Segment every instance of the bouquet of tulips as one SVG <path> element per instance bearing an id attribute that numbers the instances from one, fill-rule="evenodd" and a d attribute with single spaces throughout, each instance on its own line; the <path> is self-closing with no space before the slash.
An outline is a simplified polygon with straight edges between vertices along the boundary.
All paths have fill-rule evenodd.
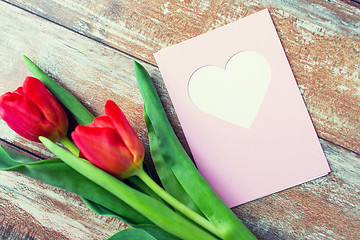
<path id="1" fill-rule="evenodd" d="M 16 132 L 29 140 L 41 142 L 58 157 L 56 158 L 35 161 L 0 145 L 0 166 L 2 170 L 19 172 L 34 178 L 78 194 L 89 207 L 98 214 L 114 216 L 135 227 L 121 231 L 109 238 L 112 239 L 192 239 L 196 240 L 235 239 L 257 239 L 221 200 L 202 177 L 178 140 L 169 122 L 148 72 L 138 63 L 134 61 L 135 71 L 138 84 L 144 103 L 144 115 L 148 132 L 151 156 L 161 184 L 156 183 L 143 167 L 144 148 L 142 143 L 121 110 L 115 102 L 108 100 L 105 105 L 105 116 L 94 117 L 77 99 L 47 75 L 25 55 L 24 60 L 34 77 L 26 77 L 23 86 L 12 92 L 6 93 L 0 97 L 0 117 Z M 68 117 L 66 112 L 70 112 L 78 124 L 72 134 L 68 133 Z M 66 148 L 55 143 L 60 141 Z"/>

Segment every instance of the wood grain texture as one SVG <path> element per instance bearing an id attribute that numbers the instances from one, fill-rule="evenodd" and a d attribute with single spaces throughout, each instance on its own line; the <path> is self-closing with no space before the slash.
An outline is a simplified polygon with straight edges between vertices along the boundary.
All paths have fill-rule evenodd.
<path id="1" fill-rule="evenodd" d="M 136 54 L 137 57 L 150 52 L 153 45 L 146 43 L 152 39 L 158 45 L 156 32 L 150 33 L 156 24 L 152 23 L 145 27 L 132 28 L 129 38 L 128 50 L 119 47 L 123 52 L 95 41 L 9 4 L 0 1 L 0 62 L 0 94 L 15 89 L 29 73 L 20 56 L 25 53 L 62 85 L 73 92 L 95 115 L 101 115 L 106 98 L 117 101 L 145 143 L 147 156 L 149 155 L 145 126 L 142 113 L 142 101 L 136 85 L 130 53 Z M 357 239 L 357 234 L 360 227 L 360 155 L 325 140 L 321 140 L 327 158 L 333 171 L 330 175 L 237 207 L 232 209 L 260 239 Z M 345 26 L 343 30 L 329 25 L 325 30 L 313 30 L 318 33 L 324 32 L 323 38 L 313 33 L 305 20 L 294 13 L 307 5 L 301 1 L 294 7 L 272 3 L 272 15 L 275 21 L 296 76 L 301 81 L 300 86 L 319 132 L 328 139 L 339 138 L 338 143 L 344 143 L 346 138 L 352 139 L 351 144 L 355 146 L 359 142 L 354 128 L 360 126 L 355 112 L 359 109 L 353 101 L 359 102 L 358 95 L 348 93 L 344 95 L 345 101 L 336 91 L 338 82 L 343 80 L 350 89 L 357 87 L 359 76 L 355 74 L 355 70 L 348 76 L 351 64 L 356 64 L 355 59 L 346 57 L 359 55 L 356 25 L 349 16 L 350 28 Z M 54 239 L 103 239 L 120 229 L 128 227 L 116 219 L 99 217 L 86 208 L 76 195 L 15 173 L 0 173 L 0 238 L 21 239 L 47 239 L 47 235 Z M 199 26 L 195 23 L 183 37 L 184 32 L 175 32 L 163 37 L 163 46 L 174 43 L 231 21 L 264 7 L 255 1 L 238 6 L 236 2 L 226 5 L 207 6 L 204 1 L 191 2 L 184 0 L 180 6 L 187 10 L 171 19 L 172 23 L 179 22 L 183 19 L 184 24 L 188 24 L 185 12 L 194 9 L 193 21 L 209 21 L 208 25 Z M 94 16 L 103 16 L 99 13 L 102 8 L 110 11 L 109 16 L 122 13 L 121 7 L 116 11 L 107 7 L 116 2 L 103 2 L 97 6 L 94 1 L 81 2 L 82 11 L 76 10 L 73 2 L 30 1 L 33 8 L 43 7 L 44 15 L 57 17 L 58 11 L 64 16 L 52 21 L 60 22 L 67 18 L 70 23 L 78 17 L 91 15 L 88 11 L 95 11 Z M 185 143 L 184 137 L 159 72 L 155 66 L 142 62 L 154 80 L 171 121 L 180 139 Z M 16 135 L 1 120 L 0 125 L 0 136 L 7 142 L 32 151 L 43 158 L 52 155 L 40 145 L 34 144 Z M 330 78 L 328 71 L 331 64 L 326 62 L 324 66 L 319 66 L 321 59 L 313 59 L 319 55 L 325 57 L 316 49 L 320 47 L 320 38 L 336 56 L 327 56 L 332 59 L 337 59 L 342 53 L 343 58 L 334 63 L 349 67 L 347 75 L 339 70 L 338 79 Z M 151 18 L 151 6 L 143 2 L 142 13 L 140 6 L 141 2 L 128 2 L 122 1 L 120 6 L 128 6 L 126 14 L 135 14 L 132 19 L 147 21 Z M 96 32 L 99 27 L 112 32 L 115 37 L 126 33 L 126 26 L 121 29 L 114 19 L 105 21 L 93 16 L 91 29 Z M 357 9 L 336 1 L 337 7 L 331 13 L 341 10 L 348 14 L 350 10 L 356 13 Z M 336 103 L 341 105 L 335 110 L 344 112 L 349 106 L 353 106 L 348 115 L 343 112 L 333 116 L 331 105 Z M 175 3 L 169 2 L 167 10 L 157 16 L 162 22 Z M 335 119 L 326 121 L 320 118 L 316 119 L 316 110 L 319 115 Z M 349 131 L 343 130 L 333 122 L 344 123 Z M 208 17 L 220 12 L 219 22 Z M 104 37 L 98 37 L 98 41 L 105 42 Z M 150 57 L 141 57 L 151 63 Z M 165 26 L 161 26 L 162 31 L 168 31 Z M 318 1 L 328 7 L 329 3 Z M 293 9 L 282 12 L 278 9 Z M 303 29 L 302 35 L 298 33 L 299 29 Z M 141 42 L 144 48 L 137 48 Z M 339 46 L 344 50 L 338 53 Z M 89 33 L 89 29 L 85 31 L 81 34 Z M 154 5 L 165 6 L 155 2 Z M 333 30 L 334 36 L 328 33 Z M 203 5 L 203 13 L 199 10 Z M 293 49 L 299 50 L 293 54 Z M 307 52 L 309 58 L 304 58 Z M 231 9 L 226 13 L 225 8 Z M 47 4 L 52 3 L 54 8 Z M 323 47 L 322 51 L 329 50 Z M 355 124 L 349 127 L 350 122 Z"/>
<path id="2" fill-rule="evenodd" d="M 236 1 L 232 0 L 192 1 L 188 0 L 150 1 L 81 1 L 67 0 L 63 1 L 53 0 L 48 1 L 40 0 L 27 1 L 9 0 L 11 3 L 82 34 L 151 63 L 156 64 L 152 54 L 159 50 L 224 25 L 265 8 L 269 8 L 273 19 L 295 75 L 319 135 L 323 138 L 357 152 L 360 153 L 360 123 L 359 119 L 360 85 L 360 67 L 358 59 L 360 59 L 360 6 L 356 4 L 349 4 L 345 1 L 303 0 L 298 1 L 288 0 L 278 0 Z"/>
<path id="3" fill-rule="evenodd" d="M 351 5 L 352 6 L 360 8 L 360 1 L 358 0 L 341 0 L 347 4 Z"/>
<path id="4" fill-rule="evenodd" d="M 130 227 L 121 221 L 115 218 L 99 216 L 90 210 L 82 201 L 78 196 L 66 191 L 27 177 L 17 173 L 9 172 L 0 172 L 0 239 L 81 239 L 85 240 L 90 239 L 106 239 L 118 231 Z"/>

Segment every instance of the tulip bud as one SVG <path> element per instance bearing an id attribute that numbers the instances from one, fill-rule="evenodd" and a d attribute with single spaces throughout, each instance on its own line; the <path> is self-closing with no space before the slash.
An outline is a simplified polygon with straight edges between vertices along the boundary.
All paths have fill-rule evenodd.
<path id="1" fill-rule="evenodd" d="M 41 81 L 33 77 L 28 77 L 24 80 L 23 86 L 12 92 L 7 92 L 0 97 L 0 116 L 8 125 L 12 129 L 20 135 L 32 141 L 40 142 L 38 138 L 40 136 L 46 137 L 53 141 L 56 141 L 65 136 L 68 129 L 68 119 L 64 110 Z"/>
<path id="2" fill-rule="evenodd" d="M 72 133 L 72 137 L 75 143 L 84 157 L 96 166 L 113 175 L 122 179 L 124 179 L 133 175 L 141 168 L 144 156 L 144 148 L 140 140 L 130 125 L 122 111 L 113 101 L 109 100 L 105 106 L 105 116 L 96 117 L 93 122 L 85 126 L 79 125 Z"/>

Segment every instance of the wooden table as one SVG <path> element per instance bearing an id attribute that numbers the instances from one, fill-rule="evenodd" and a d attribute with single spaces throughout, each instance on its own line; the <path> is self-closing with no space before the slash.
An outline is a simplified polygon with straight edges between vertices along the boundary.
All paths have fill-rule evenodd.
<path id="1" fill-rule="evenodd" d="M 134 76 L 132 59 L 137 59 L 148 69 L 157 86 L 169 117 L 179 137 L 185 145 L 185 140 L 153 56 L 156 51 L 219 27 L 265 8 L 269 10 L 310 113 L 332 171 L 329 175 L 232 209 L 253 232 L 260 239 L 359 239 L 360 227 L 360 30 L 360 3 L 356 0 L 266 0 L 224 1 L 158 0 L 149 1 L 111 0 L 33 0 L 27 1 L 7 0 L 0 2 L 0 94 L 13 90 L 22 84 L 25 77 L 30 74 L 22 60 L 21 54 L 27 55 L 62 85 L 74 94 L 97 116 L 102 114 L 105 100 L 112 99 L 118 102 L 145 144 L 148 153 L 147 134 L 142 112 L 142 102 Z M 0 239 L 105 239 L 114 233 L 129 226 L 117 219 L 99 216 L 88 209 L 78 196 L 66 191 L 12 172 L 0 172 Z M 34 158 L 44 158 L 52 156 L 42 145 L 33 143 L 16 135 L 4 122 L 0 121 L 0 142 L 24 152 L 31 151 Z"/>

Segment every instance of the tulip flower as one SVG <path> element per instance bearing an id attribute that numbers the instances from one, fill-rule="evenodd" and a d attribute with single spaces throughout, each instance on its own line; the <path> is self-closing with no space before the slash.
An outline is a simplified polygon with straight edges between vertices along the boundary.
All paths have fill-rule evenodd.
<path id="1" fill-rule="evenodd" d="M 119 107 L 112 100 L 107 100 L 105 107 L 105 116 L 96 117 L 93 122 L 85 126 L 79 124 L 72 133 L 71 136 L 80 151 L 80 157 L 85 158 L 97 167 L 120 179 L 124 179 L 135 175 L 143 181 L 153 192 L 187 217 L 209 231 L 216 235 L 221 236 L 221 234 L 209 221 L 187 207 L 161 188 L 151 177 L 149 177 L 142 167 L 144 155 L 144 148 L 140 140 L 132 128 Z M 79 159 L 73 162 L 66 154 L 58 151 L 56 145 L 50 145 L 45 139 L 41 139 L 43 143 L 63 160 L 82 172 L 84 171 L 92 179 L 91 173 L 84 170 L 78 163 L 82 160 Z M 208 239 L 212 239 L 209 234 Z"/>
<path id="2" fill-rule="evenodd" d="M 38 138 L 41 136 L 46 137 L 53 141 L 56 141 L 66 136 L 68 128 L 68 119 L 64 110 L 41 81 L 33 77 L 28 77 L 24 80 L 23 86 L 12 92 L 7 92 L 0 97 L 0 116 L 8 125 L 12 129 L 20 135 L 32 141 L 40 142 Z"/>
<path id="3" fill-rule="evenodd" d="M 178 140 L 168 120 L 150 75 L 139 63 L 135 62 L 135 72 L 141 94 L 144 101 L 144 114 L 149 136 L 150 150 L 155 163 L 158 164 L 157 172 L 164 188 L 158 185 L 143 169 L 144 147 L 118 106 L 113 101 L 108 101 L 105 106 L 105 116 L 95 118 L 78 100 L 49 77 L 29 59 L 24 56 L 24 60 L 34 76 L 41 80 L 45 85 L 74 116 L 78 123 L 86 126 L 79 125 L 72 134 L 77 147 L 66 137 L 67 117 L 38 79 L 26 78 L 24 85 L 12 93 L 7 93 L 0 97 L 0 116 L 15 130 L 24 136 L 35 141 L 39 140 L 60 159 L 45 159 L 39 164 L 27 163 L 19 165 L 18 159 L 11 159 L 7 152 L 0 151 L 0 165 L 5 163 L 5 170 L 15 170 L 56 185 L 75 190 L 94 211 L 100 214 L 110 213 L 119 217 L 135 227 L 139 226 L 140 233 L 132 232 L 134 238 L 143 238 L 143 229 L 164 239 L 204 240 L 257 239 L 227 206 L 221 200 L 202 177 Z M 54 174 L 54 168 L 61 169 L 61 175 L 65 182 L 59 181 L 58 174 Z M 58 145 L 54 141 L 61 141 L 69 150 Z M 114 238 L 126 238 L 121 233 Z M 125 182 L 119 180 L 127 177 L 131 177 Z M 23 172 L 24 166 L 32 171 Z"/>
<path id="4" fill-rule="evenodd" d="M 108 100 L 105 106 L 105 116 L 96 117 L 93 122 L 85 126 L 81 125 L 77 126 L 74 132 L 72 132 L 72 137 L 75 143 L 80 150 L 80 156 L 83 156 L 93 164 L 107 172 L 121 179 L 124 179 L 133 175 L 141 168 L 144 156 L 144 148 L 140 140 L 122 112 L 115 102 Z"/>

